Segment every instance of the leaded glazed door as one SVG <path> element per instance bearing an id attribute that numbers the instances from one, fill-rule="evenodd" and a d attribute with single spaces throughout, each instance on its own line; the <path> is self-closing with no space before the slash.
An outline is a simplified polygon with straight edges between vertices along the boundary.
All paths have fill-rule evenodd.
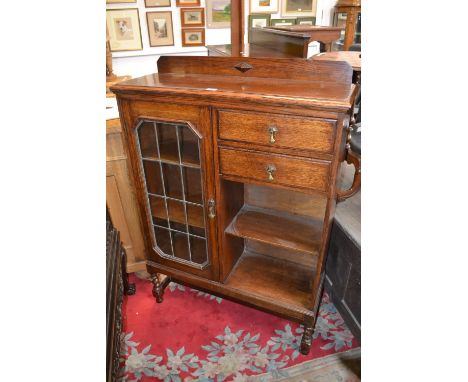
<path id="1" fill-rule="evenodd" d="M 188 106 L 177 109 L 173 105 L 161 104 L 151 107 L 144 102 L 136 104 L 132 119 L 133 127 L 130 142 L 139 176 L 137 180 L 140 206 L 144 211 L 145 218 L 148 260 L 167 266 L 212 279 L 218 279 L 217 255 L 212 239 L 216 234 L 215 220 L 216 210 L 213 181 L 213 167 L 210 122 L 210 114 L 208 109 Z"/>

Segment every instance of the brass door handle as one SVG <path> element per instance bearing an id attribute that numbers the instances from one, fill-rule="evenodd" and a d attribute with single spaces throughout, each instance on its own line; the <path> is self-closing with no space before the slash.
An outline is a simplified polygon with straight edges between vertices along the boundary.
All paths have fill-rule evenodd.
<path id="1" fill-rule="evenodd" d="M 209 199 L 208 202 L 208 217 L 211 219 L 213 219 L 216 215 L 215 207 L 215 203 L 214 199 Z"/>
<path id="2" fill-rule="evenodd" d="M 273 174 L 276 170 L 276 168 L 273 164 L 269 164 L 268 166 L 267 164 L 266 170 L 268 174 L 268 181 L 273 181 L 274 179 Z"/>
<path id="3" fill-rule="evenodd" d="M 278 128 L 274 126 L 270 126 L 268 129 L 269 135 L 269 142 L 270 144 L 274 144 L 276 141 L 276 135 L 278 132 Z"/>

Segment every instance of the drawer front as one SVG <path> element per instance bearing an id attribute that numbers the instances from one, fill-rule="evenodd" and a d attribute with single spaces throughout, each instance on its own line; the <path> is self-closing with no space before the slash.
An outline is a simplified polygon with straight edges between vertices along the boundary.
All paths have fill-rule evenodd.
<path id="1" fill-rule="evenodd" d="M 322 162 L 306 159 L 274 154 L 269 154 L 251 151 L 223 148 L 221 147 L 219 151 L 220 159 L 220 171 L 222 175 L 246 178 L 261 182 L 267 184 L 275 184 L 316 190 L 326 192 L 328 183 L 330 164 L 327 162 Z"/>
<path id="2" fill-rule="evenodd" d="M 333 152 L 333 146 L 336 121 L 330 120 L 316 119 L 269 114 L 257 113 L 248 113 L 240 112 L 219 110 L 219 139 L 231 140 L 258 144 L 281 148 L 291 148 L 309 150 L 318 152 L 329 153 Z"/>

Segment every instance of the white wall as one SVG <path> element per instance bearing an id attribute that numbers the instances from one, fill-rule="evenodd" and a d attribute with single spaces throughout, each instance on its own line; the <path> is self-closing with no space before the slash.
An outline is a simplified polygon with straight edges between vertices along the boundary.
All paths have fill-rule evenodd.
<path id="1" fill-rule="evenodd" d="M 138 0 L 134 3 L 105 4 L 107 9 L 131 8 L 139 8 L 140 29 L 142 37 L 143 50 L 137 51 L 113 52 L 113 70 L 115 75 L 128 75 L 135 77 L 153 73 L 157 70 L 156 65 L 157 60 L 160 55 L 207 55 L 207 49 L 204 47 L 182 47 L 181 25 L 180 18 L 180 7 L 177 7 L 175 0 L 171 0 L 171 7 L 158 7 L 146 8 L 144 0 Z M 146 18 L 146 12 L 157 12 L 159 11 L 172 11 L 172 18 L 174 37 L 174 46 L 160 47 L 150 47 Z M 216 29 L 209 29 L 205 27 L 205 45 L 230 44 L 230 28 Z M 201 0 L 200 7 L 205 7 L 205 0 Z M 205 13 L 205 23 L 206 21 L 206 11 Z"/>
<path id="2" fill-rule="evenodd" d="M 181 38 L 180 7 L 176 7 L 175 0 L 171 0 L 171 7 L 146 8 L 143 0 L 137 0 L 136 3 L 107 4 L 107 9 L 130 8 L 139 8 L 140 28 L 143 45 L 143 50 L 139 51 L 117 52 L 113 52 L 113 70 L 115 75 L 129 75 L 133 77 L 137 77 L 156 72 L 157 71 L 156 62 L 160 55 L 180 55 L 207 56 L 207 49 L 203 47 L 182 47 Z M 174 46 L 164 47 L 150 47 L 146 19 L 146 12 L 152 12 L 154 11 L 172 11 L 172 17 L 174 37 Z M 338 0 L 317 0 L 316 21 L 316 25 L 331 25 L 332 21 L 333 9 Z M 211 29 L 205 28 L 205 45 L 230 44 L 230 28 L 218 29 Z M 248 16 L 250 9 L 250 0 L 244 0 L 246 13 L 245 18 L 245 41 L 248 41 Z M 309 45 L 309 56 L 319 52 L 319 44 L 314 42 Z M 281 2 L 279 8 L 279 12 L 270 16 L 273 18 L 282 18 L 281 13 Z M 205 0 L 201 0 L 201 7 L 205 7 Z"/>

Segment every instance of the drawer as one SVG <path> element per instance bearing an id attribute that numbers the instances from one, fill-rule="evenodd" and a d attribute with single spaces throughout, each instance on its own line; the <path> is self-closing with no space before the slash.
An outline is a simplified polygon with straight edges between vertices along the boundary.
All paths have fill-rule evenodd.
<path id="1" fill-rule="evenodd" d="M 218 113 L 218 130 L 220 139 L 230 140 L 242 142 L 246 142 L 280 148 L 289 148 L 309 150 L 318 152 L 331 153 L 333 149 L 336 121 L 332 120 L 297 117 L 281 115 L 220 110 Z"/>
<path id="2" fill-rule="evenodd" d="M 276 184 L 294 187 L 311 189 L 326 192 L 329 178 L 330 163 L 325 161 L 317 161 L 309 159 L 305 159 L 282 155 L 265 153 L 220 147 L 219 151 L 220 161 L 220 171 L 222 175 L 246 178 L 261 182 L 267 184 Z"/>

